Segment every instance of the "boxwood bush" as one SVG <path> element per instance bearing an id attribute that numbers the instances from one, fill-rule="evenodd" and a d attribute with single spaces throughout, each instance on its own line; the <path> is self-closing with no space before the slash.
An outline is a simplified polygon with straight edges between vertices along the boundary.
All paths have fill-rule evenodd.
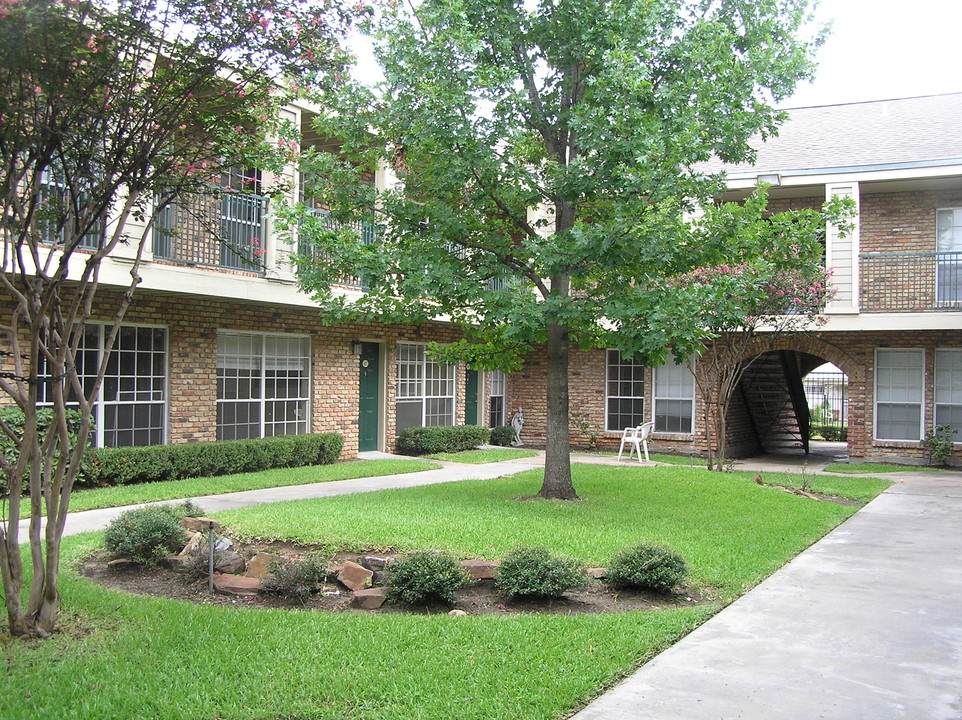
<path id="1" fill-rule="evenodd" d="M 18 436 L 22 436 L 24 425 L 24 413 L 17 407 L 2 407 L 0 411 L 0 417 L 7 426 Z M 18 451 L 14 442 L 4 433 L 0 433 L 0 451 L 8 462 L 12 463 L 16 462 Z M 54 411 L 50 408 L 37 408 L 37 429 L 41 437 L 47 433 L 54 416 Z M 67 409 L 65 413 L 71 445 L 75 443 L 80 424 L 80 414 L 78 410 Z M 7 494 L 7 478 L 0 474 L 0 496 Z M 29 479 L 25 478 L 23 484 L 23 489 L 26 493 Z"/>
<path id="2" fill-rule="evenodd" d="M 684 581 L 688 571 L 687 564 L 679 554 L 665 547 L 645 544 L 639 544 L 624 549 L 615 556 L 607 569 L 605 581 L 616 587 L 626 587 L 666 592 Z"/>
<path id="3" fill-rule="evenodd" d="M 166 505 L 150 505 L 126 511 L 110 522 L 104 532 L 104 543 L 107 549 L 115 555 L 141 564 L 150 565 L 156 563 L 167 554 L 180 551 L 188 540 L 180 521 L 183 516 L 177 508 Z"/>
<path id="4" fill-rule="evenodd" d="M 455 602 L 455 594 L 457 590 L 470 582 L 470 578 L 455 558 L 448 553 L 429 550 L 418 550 L 410 553 L 392 562 L 388 567 L 386 583 L 389 589 L 389 598 L 420 606 L 432 601 L 440 601 L 450 604 Z"/>
<path id="5" fill-rule="evenodd" d="M 88 486 L 122 485 L 260 471 L 265 469 L 330 464 L 337 460 L 343 446 L 343 437 L 336 433 L 287 436 L 267 438 L 155 446 L 93 449 L 87 452 L 79 481 Z"/>
<path id="6" fill-rule="evenodd" d="M 490 441 L 490 431 L 486 428 L 474 425 L 466 426 L 448 426 L 414 427 L 403 430 L 397 440 L 397 451 L 402 454 L 411 455 L 420 455 L 471 450 Z"/>
<path id="7" fill-rule="evenodd" d="M 552 555 L 546 548 L 536 548 L 521 546 L 508 553 L 501 562 L 495 581 L 495 588 L 509 598 L 523 597 L 532 597 L 553 598 L 562 596 L 569 591 L 586 587 L 590 579 L 581 566 L 573 560 Z"/>
<path id="8" fill-rule="evenodd" d="M 514 438 L 514 429 L 510 426 L 500 426 L 492 429 L 490 443 L 494 445 L 507 447 L 510 446 Z"/>

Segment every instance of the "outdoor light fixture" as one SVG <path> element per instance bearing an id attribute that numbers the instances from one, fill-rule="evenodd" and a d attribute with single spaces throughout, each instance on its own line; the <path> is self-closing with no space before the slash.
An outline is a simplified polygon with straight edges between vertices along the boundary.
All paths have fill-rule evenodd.
<path id="1" fill-rule="evenodd" d="M 362 352 L 362 343 L 358 340 L 352 340 L 351 344 L 351 348 L 353 355 L 360 356 Z"/>
<path id="2" fill-rule="evenodd" d="M 758 183 L 765 183 L 772 186 L 780 186 L 780 175 L 777 173 L 773 173 L 771 174 L 764 174 L 758 175 L 756 179 Z"/>

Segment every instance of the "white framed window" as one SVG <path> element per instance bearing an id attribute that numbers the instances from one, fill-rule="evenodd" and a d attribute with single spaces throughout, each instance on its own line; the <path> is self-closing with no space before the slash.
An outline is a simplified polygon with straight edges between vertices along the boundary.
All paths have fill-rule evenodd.
<path id="1" fill-rule="evenodd" d="M 451 365 L 440 365 L 426 356 L 426 345 L 417 343 L 398 343 L 396 402 L 396 430 L 398 434 L 408 427 L 435 426 L 453 426 L 455 417 L 455 367 Z"/>
<path id="2" fill-rule="evenodd" d="M 623 358 L 618 350 L 608 349 L 606 353 L 606 430 L 619 432 L 629 427 L 635 427 L 645 422 L 645 366 L 641 363 Z"/>
<path id="3" fill-rule="evenodd" d="M 654 431 L 668 433 L 693 434 L 693 427 L 695 390 L 693 374 L 688 364 L 677 365 L 671 364 L 655 368 L 653 374 Z"/>
<path id="4" fill-rule="evenodd" d="M 488 372 L 489 402 L 489 427 L 493 428 L 505 425 L 505 400 L 506 378 L 504 371 L 495 371 Z"/>
<path id="5" fill-rule="evenodd" d="M 94 430 L 92 439 L 96 447 L 115 447 L 157 445 L 166 443 L 167 393 L 167 328 L 153 326 L 123 325 L 118 331 L 112 351 L 108 357 L 105 374 L 94 402 L 93 414 Z M 97 323 L 86 323 L 74 362 L 86 395 L 92 389 L 110 326 Z M 40 387 L 40 405 L 46 405 L 46 383 Z"/>
<path id="6" fill-rule="evenodd" d="M 228 331 L 219 331 L 217 341 L 217 440 L 267 437 L 308 433 L 309 429 L 310 405 L 310 339 L 305 336 Z"/>
<path id="7" fill-rule="evenodd" d="M 924 390 L 924 349 L 880 349 L 875 352 L 875 438 L 879 440 L 900 440 L 917 441 L 921 440 Z"/>
<path id="8" fill-rule="evenodd" d="M 945 425 L 962 432 L 962 349 L 936 349 L 935 354 L 935 406 L 934 425 Z"/>
<path id="9" fill-rule="evenodd" d="M 962 303 L 962 208 L 945 208 L 937 210 L 937 299 L 941 305 L 954 305 Z"/>

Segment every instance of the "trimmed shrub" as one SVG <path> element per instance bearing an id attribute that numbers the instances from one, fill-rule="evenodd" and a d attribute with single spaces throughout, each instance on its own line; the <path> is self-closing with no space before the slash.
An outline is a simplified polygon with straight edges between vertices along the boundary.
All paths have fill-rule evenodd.
<path id="1" fill-rule="evenodd" d="M 561 597 L 568 591 L 584 588 L 589 584 L 589 578 L 581 566 L 573 560 L 552 555 L 546 548 L 534 548 L 522 546 L 514 549 L 503 558 L 495 580 L 495 588 L 509 598 L 522 597 Z"/>
<path id="2" fill-rule="evenodd" d="M 312 596 L 321 592 L 327 583 L 329 572 L 329 568 L 325 559 L 317 556 L 310 556 L 303 559 L 276 562 L 271 563 L 270 572 L 262 581 L 263 591 L 268 594 L 294 599 L 303 604 Z"/>
<path id="3" fill-rule="evenodd" d="M 812 434 L 817 435 L 827 441 L 846 441 L 848 435 L 847 428 L 836 425 L 812 425 Z"/>
<path id="4" fill-rule="evenodd" d="M 454 427 L 450 426 L 415 427 L 405 429 L 397 438 L 397 449 L 399 453 L 410 455 L 421 455 L 470 450 L 490 441 L 490 431 L 484 427 L 472 425 Z"/>
<path id="5" fill-rule="evenodd" d="M 666 592 L 685 580 L 688 570 L 687 563 L 679 554 L 665 547 L 643 544 L 639 544 L 622 550 L 614 557 L 607 570 L 605 581 L 616 587 L 626 587 Z"/>
<path id="6" fill-rule="evenodd" d="M 425 550 L 410 553 L 390 564 L 386 573 L 386 584 L 389 589 L 389 598 L 393 601 L 401 601 L 415 605 L 425 604 L 436 600 L 451 604 L 455 603 L 455 592 L 470 582 L 470 578 L 455 558 L 448 553 Z"/>
<path id="7" fill-rule="evenodd" d="M 166 505 L 152 505 L 126 511 L 112 521 L 104 531 L 104 542 L 107 549 L 115 555 L 146 565 L 154 564 L 167 554 L 181 550 L 187 542 L 186 532 L 180 523 L 181 516 L 176 508 Z"/>
<path id="8" fill-rule="evenodd" d="M 491 429 L 490 444 L 499 446 L 510 447 L 514 438 L 514 429 L 510 426 L 502 426 Z"/>
<path id="9" fill-rule="evenodd" d="M 273 468 L 294 467 L 335 463 L 343 446 L 343 436 L 337 433 L 319 434 L 157 446 L 92 449 L 85 456 L 81 482 L 92 487 L 144 483 L 195 477 L 206 477 L 258 471 Z"/>

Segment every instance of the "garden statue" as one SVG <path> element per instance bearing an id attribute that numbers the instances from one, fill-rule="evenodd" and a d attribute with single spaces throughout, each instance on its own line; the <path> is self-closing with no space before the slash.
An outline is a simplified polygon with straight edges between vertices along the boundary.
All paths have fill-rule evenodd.
<path id="1" fill-rule="evenodd" d="M 514 431 L 514 437 L 511 443 L 514 448 L 523 445 L 520 435 L 524 425 L 523 408 L 519 407 L 518 411 L 513 416 L 510 424 Z"/>

